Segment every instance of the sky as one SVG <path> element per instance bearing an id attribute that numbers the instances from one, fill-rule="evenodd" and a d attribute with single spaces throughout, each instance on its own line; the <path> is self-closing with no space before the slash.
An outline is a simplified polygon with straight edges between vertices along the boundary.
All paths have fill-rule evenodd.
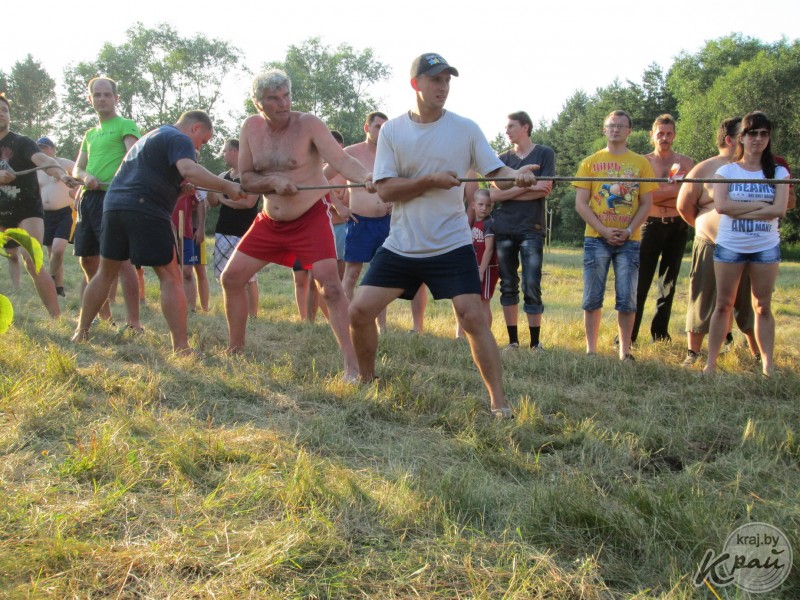
<path id="1" fill-rule="evenodd" d="M 35 5 L 42 18 L 25 17 L 25 4 L 16 3 L 4 13 L 10 18 L 0 56 L 0 70 L 8 73 L 15 62 L 31 53 L 59 84 L 66 65 L 95 59 L 104 42 L 122 43 L 127 29 L 138 21 L 151 28 L 166 21 L 187 38 L 199 34 L 226 40 L 242 50 L 245 64 L 256 73 L 265 62 L 284 59 L 288 45 L 299 45 L 310 37 L 319 36 L 326 45 L 348 44 L 358 51 L 370 47 L 377 58 L 391 67 L 391 78 L 370 91 L 391 118 L 410 108 L 414 99 L 408 79 L 412 58 L 424 52 L 438 52 L 461 73 L 452 83 L 446 108 L 476 121 L 490 140 L 504 129 L 507 113 L 525 109 L 535 122 L 554 119 L 570 96 L 580 89 L 590 94 L 618 79 L 639 82 L 646 67 L 655 62 L 666 71 L 680 52 L 696 53 L 706 42 L 736 32 L 768 42 L 800 39 L 800 2 L 796 0 L 767 0 L 759 5 L 763 14 L 759 15 L 752 1 L 680 0 L 669 2 L 634 2 L 616 10 L 613 3 L 538 1 L 520 2 L 511 9 L 488 2 L 423 2 L 416 0 L 383 4 L 361 0 L 282 2 L 251 2 L 228 0 L 214 4 L 182 1 L 141 0 L 123 5 L 87 0 L 66 3 L 47 0 Z M 231 72 L 223 90 L 229 106 L 239 106 L 248 93 L 250 77 Z"/>

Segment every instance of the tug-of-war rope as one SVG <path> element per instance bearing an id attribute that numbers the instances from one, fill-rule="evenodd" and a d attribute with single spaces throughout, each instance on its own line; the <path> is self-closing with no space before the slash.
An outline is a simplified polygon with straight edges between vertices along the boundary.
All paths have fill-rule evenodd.
<path id="1" fill-rule="evenodd" d="M 618 177 L 587 177 L 565 176 L 536 176 L 537 181 L 568 182 L 587 182 L 638 183 L 644 182 L 659 183 L 746 183 L 790 185 L 800 184 L 800 179 L 754 179 L 706 178 L 640 178 Z M 297 186 L 298 191 L 315 190 L 326 190 L 350 188 L 364 188 L 365 184 L 352 183 L 348 184 L 337 184 L 313 186 Z M 493 177 L 479 178 L 457 178 L 461 183 L 474 182 L 515 182 L 515 177 Z M 202 188 L 196 188 L 206 191 L 218 191 Z"/>
<path id="2" fill-rule="evenodd" d="M 690 178 L 680 177 L 656 178 L 604 177 L 550 176 L 536 176 L 537 181 L 568 182 L 594 182 L 598 181 L 614 183 L 720 183 L 728 184 L 745 183 L 777 185 L 800 185 L 800 179 L 767 179 L 747 178 L 743 179 L 721 178 Z M 348 183 L 311 186 L 297 186 L 297 191 L 342 189 L 353 188 L 363 188 L 367 184 L 359 183 Z M 515 177 L 477 177 L 475 178 L 457 178 L 461 183 L 474 182 L 515 182 Z M 46 166 L 17 171 L 9 169 L 15 176 L 25 175 L 37 171 L 56 167 Z M 194 188 L 201 191 L 222 193 L 220 190 L 201 187 Z M 99 182 L 103 186 L 108 186 L 111 182 Z"/>

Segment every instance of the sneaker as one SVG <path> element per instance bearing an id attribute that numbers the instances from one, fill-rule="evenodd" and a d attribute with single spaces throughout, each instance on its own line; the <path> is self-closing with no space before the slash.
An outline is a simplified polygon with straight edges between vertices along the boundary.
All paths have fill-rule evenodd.
<path id="1" fill-rule="evenodd" d="M 754 354 L 753 356 L 753 360 L 755 365 L 760 367 L 762 363 L 762 357 L 760 353 L 758 354 Z"/>
<path id="2" fill-rule="evenodd" d="M 613 339 L 612 346 L 614 349 L 618 349 L 619 347 L 619 335 L 615 335 Z"/>
<path id="3" fill-rule="evenodd" d="M 519 343 L 515 342 L 511 342 L 513 343 L 509 343 L 505 348 L 506 349 L 518 349 L 519 347 Z"/>
<path id="4" fill-rule="evenodd" d="M 66 297 L 65 292 L 65 290 L 63 286 L 57 286 L 56 289 L 57 295 L 62 297 Z"/>
<path id="5" fill-rule="evenodd" d="M 538 353 L 539 352 L 544 352 L 544 348 L 542 343 L 538 342 L 537 344 L 530 347 L 530 351 Z"/>
<path id="6" fill-rule="evenodd" d="M 632 364 L 636 362 L 635 357 L 630 353 L 628 353 L 624 355 L 624 356 L 621 360 L 622 363 Z"/>
<path id="7" fill-rule="evenodd" d="M 681 364 L 682 367 L 690 367 L 694 365 L 700 358 L 699 352 L 695 352 L 688 348 L 686 357 Z"/>
<path id="8" fill-rule="evenodd" d="M 733 348 L 734 344 L 734 340 L 732 332 L 728 332 L 722 347 L 720 351 L 722 353 L 726 353 L 730 352 Z"/>

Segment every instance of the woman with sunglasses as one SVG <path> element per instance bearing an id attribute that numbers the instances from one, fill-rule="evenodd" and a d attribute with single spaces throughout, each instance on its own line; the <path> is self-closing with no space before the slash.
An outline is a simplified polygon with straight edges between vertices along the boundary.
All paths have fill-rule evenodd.
<path id="1" fill-rule="evenodd" d="M 741 277 L 746 268 L 751 278 L 753 308 L 756 316 L 755 335 L 760 354 L 754 358 L 760 361 L 763 374 L 768 376 L 772 373 L 775 323 L 771 307 L 771 299 L 780 260 L 780 246 L 778 219 L 784 216 L 787 210 L 788 186 L 783 184 L 773 185 L 763 183 L 714 183 L 714 205 L 721 217 L 714 256 L 717 296 L 715 309 L 710 323 L 708 361 L 703 373 L 714 373 L 722 342 L 730 326 L 733 305 Z M 738 147 L 733 162 L 718 168 L 716 178 L 735 179 L 786 179 L 790 175 L 783 166 L 776 166 L 770 143 L 772 124 L 764 113 L 756 111 L 748 114 L 742 120 Z"/>

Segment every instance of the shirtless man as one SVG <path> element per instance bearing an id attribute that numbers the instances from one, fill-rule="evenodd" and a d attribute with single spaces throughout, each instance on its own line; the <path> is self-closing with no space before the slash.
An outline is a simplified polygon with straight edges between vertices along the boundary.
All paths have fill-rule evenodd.
<path id="1" fill-rule="evenodd" d="M 655 314 L 652 321 L 650 330 L 653 341 L 670 340 L 668 328 L 678 275 L 688 236 L 688 228 L 676 209 L 676 201 L 681 184 L 677 183 L 660 184 L 652 196 L 652 205 L 642 229 L 639 276 L 637 291 L 637 308 L 631 341 L 636 342 L 649 289 L 658 266 L 658 289 Z M 671 151 L 675 136 L 675 120 L 670 114 L 663 114 L 655 119 L 651 132 L 651 140 L 655 148 L 653 152 L 645 156 L 652 166 L 656 179 L 669 177 L 672 165 L 679 164 L 678 174 L 685 175 L 694 165 L 692 158 Z"/>
<path id="2" fill-rule="evenodd" d="M 307 190 L 301 187 L 328 185 L 322 169 L 324 161 L 349 180 L 364 184 L 372 190 L 371 172 L 354 158 L 344 153 L 323 122 L 312 114 L 291 111 L 291 81 L 283 71 L 272 69 L 256 76 L 253 81 L 253 101 L 260 114 L 248 117 L 241 126 L 239 168 L 242 186 L 251 193 L 262 193 L 265 199 L 264 208 L 233 254 L 221 277 L 229 332 L 229 351 L 238 352 L 244 348 L 247 318 L 246 282 L 262 267 L 271 262 L 291 267 L 297 258 L 305 269 L 310 267 L 314 278 L 320 285 L 330 313 L 330 325 L 344 356 L 344 380 L 357 381 L 358 365 L 348 329 L 348 302 L 338 275 L 334 240 L 322 189 Z"/>
<path id="3" fill-rule="evenodd" d="M 690 272 L 686 327 L 688 342 L 687 355 L 681 366 L 690 367 L 698 361 L 703 340 L 708 331 L 716 300 L 716 282 L 713 258 L 720 217 L 714 207 L 712 184 L 684 183 L 681 187 L 677 200 L 677 210 L 688 225 L 695 228 L 695 236 L 692 251 L 692 264 Z M 741 117 L 725 119 L 720 125 L 716 136 L 719 154 L 696 165 L 688 174 L 688 178 L 713 178 L 718 168 L 731 161 L 736 150 Z M 754 334 L 754 315 L 751 302 L 749 275 L 744 272 L 734 306 L 734 313 L 737 324 L 746 337 L 752 354 L 760 356 Z M 733 340 L 729 332 L 726 346 Z"/>
<path id="4" fill-rule="evenodd" d="M 346 225 L 345 248 L 345 267 L 343 283 L 346 296 L 351 300 L 364 263 L 370 262 L 376 252 L 388 235 L 391 216 L 391 204 L 385 202 L 376 194 L 371 194 L 362 188 L 350 188 L 349 193 L 349 215 Z M 363 126 L 366 136 L 364 141 L 344 148 L 344 152 L 360 161 L 366 168 L 373 169 L 380 129 L 389 118 L 382 112 L 371 112 L 367 117 Z M 386 310 L 378 316 L 378 326 L 381 331 L 386 330 Z"/>
<path id="5" fill-rule="evenodd" d="M 59 180 L 53 178 L 39 170 L 37 174 L 44 211 L 44 232 L 43 245 L 47 247 L 50 259 L 49 264 L 49 271 L 56 285 L 56 291 L 59 296 L 65 297 L 63 278 L 63 260 L 73 228 L 73 212 L 75 191 Z M 47 137 L 42 137 L 37 142 L 40 151 L 48 156 L 55 159 L 67 172 L 71 172 L 75 163 L 69 159 L 57 157 L 54 143 Z"/>

